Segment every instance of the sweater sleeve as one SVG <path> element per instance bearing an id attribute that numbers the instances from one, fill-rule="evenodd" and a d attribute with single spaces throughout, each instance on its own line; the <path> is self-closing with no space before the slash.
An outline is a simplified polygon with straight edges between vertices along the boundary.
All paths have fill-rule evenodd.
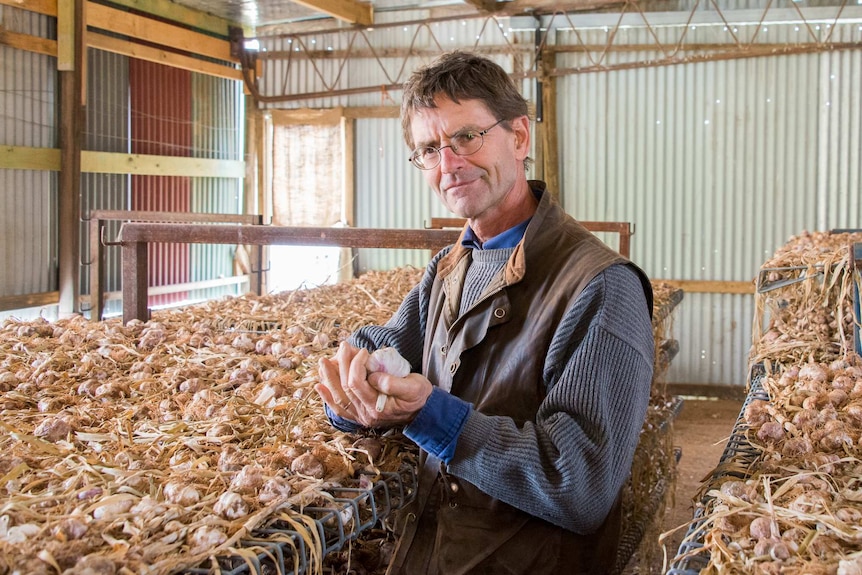
<path id="1" fill-rule="evenodd" d="M 432 286 L 438 260 L 450 250 L 447 248 L 437 254 L 428 265 L 419 283 L 407 295 L 396 312 L 384 326 L 370 325 L 358 329 L 350 336 L 349 341 L 352 345 L 373 351 L 382 347 L 393 347 L 411 364 L 411 371 L 415 372 L 421 370 L 425 328 L 427 315 L 428 294 Z"/>
<path id="2" fill-rule="evenodd" d="M 447 471 L 468 481 L 491 496 L 576 533 L 593 533 L 608 515 L 628 475 L 649 400 L 653 366 L 654 345 L 651 322 L 643 289 L 636 273 L 623 264 L 606 269 L 589 284 L 567 312 L 554 337 L 546 359 L 545 370 L 548 392 L 539 409 L 536 420 L 518 428 L 511 418 L 470 411 L 462 430 Z"/>
<path id="3" fill-rule="evenodd" d="M 384 347 L 394 347 L 410 363 L 412 372 L 421 370 L 425 326 L 427 314 L 427 294 L 431 289 L 438 260 L 448 252 L 448 247 L 435 256 L 429 264 L 419 284 L 415 285 L 402 302 L 399 308 L 384 326 L 373 325 L 365 326 L 355 331 L 348 340 L 351 345 L 372 351 Z M 355 422 L 340 417 L 327 407 L 325 412 L 333 426 L 340 430 L 348 432 L 357 432 L 365 429 Z M 456 430 L 449 432 L 456 438 L 463 424 L 463 420 Z M 449 453 L 454 450 L 454 438 L 447 447 Z M 419 432 L 423 437 L 429 437 L 429 432 Z M 441 437 L 438 433 L 435 438 Z"/>

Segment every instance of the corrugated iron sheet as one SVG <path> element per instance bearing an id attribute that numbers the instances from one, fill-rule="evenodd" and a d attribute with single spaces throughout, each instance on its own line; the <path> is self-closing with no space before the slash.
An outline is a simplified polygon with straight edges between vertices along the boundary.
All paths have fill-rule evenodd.
<path id="1" fill-rule="evenodd" d="M 193 153 L 195 157 L 229 160 L 241 160 L 243 156 L 244 132 L 244 98 L 241 83 L 199 74 L 192 74 Z M 201 213 L 241 214 L 243 210 L 243 182 L 237 179 L 225 178 L 192 178 L 191 211 Z M 191 282 L 233 276 L 235 246 L 191 244 L 190 248 L 191 268 L 190 272 Z M 225 286 L 203 290 L 192 290 L 189 295 L 193 300 L 210 298 L 239 293 L 238 286 Z"/>
<path id="2" fill-rule="evenodd" d="M 860 24 L 801 23 L 759 25 L 755 22 L 686 26 L 684 12 L 675 21 L 665 14 L 662 25 L 649 30 L 643 25 L 613 31 L 613 26 L 584 29 L 555 32 L 554 45 L 589 44 L 593 51 L 558 55 L 557 68 L 629 65 L 630 69 L 564 75 L 557 78 L 561 196 L 567 211 L 584 220 L 628 221 L 634 223 L 633 257 L 653 278 L 724 282 L 751 282 L 760 266 L 787 238 L 803 230 L 862 226 L 859 187 L 862 95 L 862 50 L 844 50 L 647 66 L 642 63 L 676 53 L 695 56 L 696 50 L 684 51 L 685 45 L 723 44 L 730 50 L 736 42 L 792 45 L 830 38 L 833 42 L 860 42 Z M 677 313 L 674 331 L 684 344 L 668 375 L 671 382 L 738 385 L 745 383 L 753 313 L 753 295 L 688 293 Z M 357 227 L 415 227 L 434 215 L 440 204 L 405 160 L 398 120 L 370 119 L 356 122 Z M 392 252 L 369 254 L 361 253 L 360 270 L 425 261 L 420 255 Z M 616 44 L 633 48 L 603 51 L 611 33 Z M 356 66 L 370 75 L 376 63 L 363 61 Z M 353 101 L 367 104 L 365 96 Z"/>
<path id="3" fill-rule="evenodd" d="M 633 257 L 653 278 L 746 282 L 754 279 L 760 264 L 791 236 L 803 230 L 859 227 L 862 221 L 859 186 L 861 132 L 859 95 L 862 84 L 859 49 L 831 52 L 715 61 L 571 75 L 558 79 L 562 194 L 567 210 L 580 219 L 631 221 L 637 226 L 632 242 Z M 753 295 L 687 294 L 681 305 L 674 330 L 684 341 L 667 377 L 673 382 L 740 384 L 745 383 L 753 307 Z M 773 25 L 758 31 L 755 25 L 689 27 L 685 41 L 693 44 L 718 41 L 722 37 L 792 44 L 810 32 L 795 25 Z M 619 44 L 650 43 L 650 33 L 642 27 L 616 31 Z M 832 38 L 858 42 L 862 36 L 858 24 L 837 25 Z M 568 68 L 589 65 L 594 53 L 561 55 L 557 65 Z M 679 27 L 654 28 L 663 44 L 670 45 L 681 36 Z M 587 45 L 605 43 L 608 30 L 579 31 Z M 645 57 L 642 53 L 608 52 L 607 65 Z M 575 41 L 561 30 L 556 39 L 559 44 Z M 813 32 L 830 34 L 824 24 Z"/>
<path id="4" fill-rule="evenodd" d="M 192 93 L 190 72 L 136 59 L 129 59 L 129 84 L 130 90 L 132 153 L 178 156 L 190 156 L 192 139 L 191 120 Z M 137 210 L 181 212 L 190 212 L 191 181 L 189 177 L 132 175 L 132 209 Z M 149 244 L 149 286 L 159 286 L 189 282 L 189 244 Z M 185 300 L 187 293 L 181 292 L 150 298 L 152 306 Z"/>
<path id="5" fill-rule="evenodd" d="M 84 150 L 124 153 L 130 152 L 129 125 L 129 84 L 128 57 L 91 48 L 88 52 L 88 71 L 86 125 L 86 132 L 84 136 Z M 82 294 L 90 294 L 88 266 L 95 255 L 90 253 L 88 221 L 93 210 L 130 210 L 130 176 L 118 174 L 82 173 L 81 191 L 82 197 L 81 205 L 82 213 L 81 238 L 82 264 L 80 280 Z M 121 251 L 119 247 L 107 245 L 103 250 L 104 287 L 106 292 L 117 292 L 121 290 Z M 117 221 L 105 222 L 105 242 L 110 243 L 116 241 L 121 223 Z M 105 303 L 105 314 L 121 313 L 121 301 L 108 299 Z"/>
<path id="6" fill-rule="evenodd" d="M 0 169 L 0 270 L 0 296 L 40 293 L 57 290 L 57 173 L 32 170 Z M 57 146 L 56 105 L 56 58 L 0 45 L 0 115 L 0 145 L 53 148 Z M 47 38 L 56 38 L 54 19 L 6 6 L 0 6 L 0 19 L 4 28 L 12 32 Z"/>

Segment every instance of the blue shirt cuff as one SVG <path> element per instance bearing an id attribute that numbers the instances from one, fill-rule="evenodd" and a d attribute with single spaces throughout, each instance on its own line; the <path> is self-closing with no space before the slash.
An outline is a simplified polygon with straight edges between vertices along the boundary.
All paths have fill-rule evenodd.
<path id="1" fill-rule="evenodd" d="M 349 419 L 343 418 L 333 412 L 328 405 L 324 404 L 325 412 L 331 423 L 338 430 L 348 433 L 355 433 L 365 429 L 362 425 Z"/>
<path id="2" fill-rule="evenodd" d="M 448 465 L 454 456 L 458 438 L 472 409 L 472 404 L 452 395 L 438 387 L 434 387 L 426 403 L 411 423 L 404 428 L 404 435 L 414 442 L 427 452 L 437 457 Z"/>

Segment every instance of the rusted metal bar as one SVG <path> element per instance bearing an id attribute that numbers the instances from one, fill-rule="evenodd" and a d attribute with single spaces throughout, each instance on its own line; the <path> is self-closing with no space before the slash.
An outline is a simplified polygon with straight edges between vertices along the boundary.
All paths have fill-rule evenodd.
<path id="1" fill-rule="evenodd" d="M 123 303 L 123 322 L 127 323 L 132 319 L 138 319 L 144 321 L 149 320 L 149 312 L 147 304 L 148 265 L 147 242 L 123 242 L 122 247 L 122 281 Z"/>
<path id="2" fill-rule="evenodd" d="M 169 223 L 144 223 L 130 222 L 122 225 L 119 236 L 122 246 L 123 322 L 127 323 L 133 319 L 145 321 L 149 316 L 147 305 L 147 244 L 160 242 L 177 243 L 334 246 L 365 248 L 422 249 L 439 250 L 457 240 L 461 230 L 426 230 L 269 226 L 247 225 L 226 225 L 220 224 L 192 226 Z"/>
<path id="3" fill-rule="evenodd" d="M 178 223 L 209 223 L 262 224 L 263 216 L 254 214 L 233 214 L 149 211 L 109 210 L 92 210 L 89 214 L 90 273 L 90 318 L 94 321 L 101 320 L 104 309 L 104 250 L 105 244 L 102 237 L 105 221 L 171 222 Z M 252 289 L 260 293 L 261 280 L 260 271 L 251 278 L 256 278 L 256 287 L 253 282 Z M 260 249 L 256 256 L 260 259 Z"/>
<path id="4" fill-rule="evenodd" d="M 630 244 L 633 231 L 631 223 L 627 222 L 578 221 L 578 222 L 591 232 L 613 232 L 620 235 L 618 252 L 626 258 L 630 258 Z M 466 220 L 459 218 L 431 218 L 430 229 L 437 229 L 458 227 L 459 228 L 463 226 Z"/>

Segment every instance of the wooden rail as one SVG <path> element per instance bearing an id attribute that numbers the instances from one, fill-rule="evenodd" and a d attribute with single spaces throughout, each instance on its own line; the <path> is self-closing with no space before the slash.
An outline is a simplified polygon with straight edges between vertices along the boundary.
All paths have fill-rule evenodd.
<path id="1" fill-rule="evenodd" d="M 619 234 L 619 243 L 618 252 L 626 258 L 630 258 L 630 247 L 631 237 L 634 233 L 631 223 L 627 222 L 610 222 L 588 221 L 580 221 L 578 222 L 591 232 L 613 232 Z M 458 228 L 462 228 L 466 220 L 459 218 L 431 218 L 430 229 Z"/>
<path id="2" fill-rule="evenodd" d="M 184 213 L 152 211 L 100 210 L 91 210 L 89 224 L 90 256 L 91 260 L 89 264 L 91 319 L 95 321 L 101 320 L 104 308 L 104 248 L 111 243 L 105 241 L 103 235 L 104 225 L 107 221 L 188 223 L 201 224 L 242 224 L 261 225 L 262 215 L 246 215 L 207 213 Z M 252 290 L 259 292 L 261 284 L 261 251 L 258 249 L 256 267 L 256 278 L 252 282 Z"/>
<path id="3" fill-rule="evenodd" d="M 455 242 L 460 234 L 460 230 L 429 230 L 297 227 L 246 225 L 223 225 L 219 224 L 195 226 L 181 225 L 173 223 L 141 223 L 132 222 L 121 225 L 120 242 L 122 246 L 123 323 L 127 323 L 133 319 L 145 321 L 150 317 L 147 305 L 148 271 L 148 244 L 157 242 L 253 245 L 297 245 L 366 248 L 429 249 L 435 252 Z"/>

